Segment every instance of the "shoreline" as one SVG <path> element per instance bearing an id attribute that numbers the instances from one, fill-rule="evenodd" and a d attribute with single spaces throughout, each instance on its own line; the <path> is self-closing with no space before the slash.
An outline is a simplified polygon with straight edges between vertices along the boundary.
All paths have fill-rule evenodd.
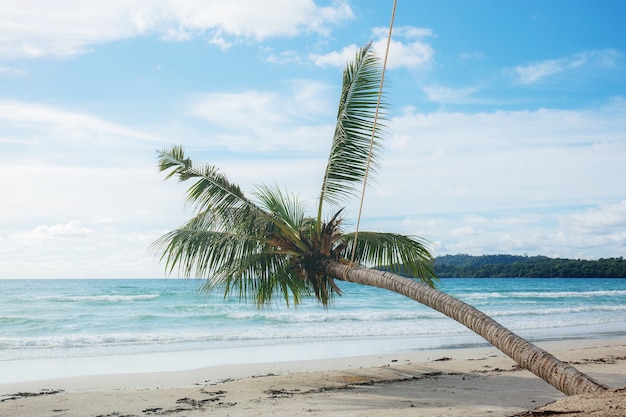
<path id="1" fill-rule="evenodd" d="M 464 416 L 479 415 L 506 416 L 530 410 L 563 397 L 561 393 L 527 371 L 517 370 L 513 361 L 493 347 L 427 350 L 390 354 L 296 361 L 218 366 L 185 371 L 131 374 L 97 375 L 16 383 L 0 384 L 0 415 L 29 416 L 148 415 L 151 409 L 168 410 L 167 415 L 180 416 L 203 415 L 210 407 L 212 415 L 294 415 L 302 411 L 311 416 L 322 415 L 382 415 Z M 626 387 L 626 338 L 573 340 L 537 343 L 542 348 L 613 388 Z M 29 395 L 11 399 L 17 393 Z"/>
<path id="2" fill-rule="evenodd" d="M 419 361 L 433 351 L 456 351 L 468 349 L 493 348 L 482 338 L 471 331 L 444 336 L 439 335 L 415 336 L 383 336 L 317 339 L 279 339 L 257 344 L 247 341 L 231 346 L 199 346 L 181 345 L 173 349 L 138 352 L 107 352 L 66 356 L 0 358 L 0 386 L 11 383 L 26 383 L 46 380 L 67 379 L 97 375 L 105 377 L 121 374 L 174 373 L 208 368 L 215 369 L 222 367 L 260 367 L 277 363 L 294 363 L 320 361 L 339 362 L 343 359 L 403 354 L 411 354 Z M 555 343 L 577 343 L 583 340 L 605 340 L 626 338 L 626 332 L 613 329 L 596 328 L 595 334 L 588 328 L 579 328 L 580 334 L 586 337 L 575 336 L 571 328 L 564 332 L 558 328 L 554 334 L 520 335 L 536 345 Z"/>

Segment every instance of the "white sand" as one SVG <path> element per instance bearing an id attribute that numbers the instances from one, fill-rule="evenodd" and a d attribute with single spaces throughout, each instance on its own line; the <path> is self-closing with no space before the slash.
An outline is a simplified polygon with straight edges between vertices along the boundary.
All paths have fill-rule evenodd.
<path id="1" fill-rule="evenodd" d="M 92 376 L 41 381 L 1 384 L 0 389 L 0 416 L 14 417 L 51 416 L 141 416 L 158 415 L 181 416 L 293 416 L 297 415 L 318 416 L 508 416 L 530 410 L 565 396 L 527 371 L 516 370 L 514 362 L 494 348 L 466 349 L 420 351 L 387 355 L 264 364 L 220 366 L 190 371 Z M 626 339 L 544 342 L 540 346 L 605 384 L 614 388 L 626 386 Z M 610 405 L 619 413 L 624 393 L 617 393 L 618 399 Z"/>

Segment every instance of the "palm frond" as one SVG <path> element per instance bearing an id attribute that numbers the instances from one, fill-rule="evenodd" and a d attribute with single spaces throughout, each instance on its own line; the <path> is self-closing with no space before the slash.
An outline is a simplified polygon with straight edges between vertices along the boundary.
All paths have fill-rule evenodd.
<path id="1" fill-rule="evenodd" d="M 434 286 L 437 280 L 431 255 L 428 248 L 429 242 L 421 238 L 391 233 L 367 232 L 360 231 L 358 237 L 356 248 L 354 248 L 354 233 L 345 234 L 343 238 L 346 245 L 345 254 L 345 259 L 351 259 L 353 250 L 355 253 L 355 258 L 358 262 L 375 266 L 383 266 L 390 269 L 396 273 L 401 273 L 419 279 L 427 285 Z"/>
<path id="2" fill-rule="evenodd" d="M 241 300 L 254 299 L 258 307 L 262 307 L 271 303 L 276 295 L 281 295 L 286 303 L 290 306 L 290 300 L 295 305 L 299 305 L 303 298 L 311 296 L 310 286 L 297 275 L 289 263 L 289 258 L 281 254 L 264 251 L 253 253 L 248 252 L 245 256 L 232 260 L 216 273 L 212 279 L 206 281 L 203 287 L 204 291 L 222 290 L 224 297 L 235 296 Z"/>
<path id="3" fill-rule="evenodd" d="M 255 195 L 259 200 L 261 206 L 269 212 L 273 213 L 280 217 L 296 231 L 302 226 L 306 211 L 306 207 L 299 201 L 295 195 L 283 192 L 276 186 L 261 185 L 256 187 Z"/>
<path id="4" fill-rule="evenodd" d="M 161 254 L 160 260 L 166 262 L 166 269 L 170 274 L 177 267 L 180 274 L 186 277 L 196 276 L 211 277 L 235 259 L 241 256 L 242 252 L 248 248 L 259 246 L 259 240 L 250 234 L 243 234 L 238 230 L 231 232 L 226 232 L 203 227 L 211 222 L 204 221 L 210 216 L 202 215 L 195 217 L 181 227 L 167 233 L 159 238 L 151 245 L 151 249 Z"/>
<path id="5" fill-rule="evenodd" d="M 170 171 L 165 179 L 177 176 L 180 182 L 196 179 L 195 183 L 188 188 L 186 197 L 187 203 L 194 205 L 197 212 L 209 211 L 215 216 L 227 219 L 231 222 L 247 222 L 252 217 L 264 214 L 261 210 L 245 196 L 239 187 L 229 182 L 226 176 L 220 173 L 216 167 L 209 165 L 195 166 L 190 159 L 185 157 L 184 150 L 180 147 L 176 146 L 169 149 L 164 149 L 158 153 L 158 164 L 160 171 Z"/>
<path id="6" fill-rule="evenodd" d="M 254 298 L 259 306 L 270 303 L 276 295 L 281 294 L 288 306 L 291 300 L 295 306 L 304 298 L 311 295 L 309 287 L 289 266 L 289 256 L 275 250 L 267 245 L 262 237 L 244 233 L 240 230 L 235 230 L 231 233 L 204 229 L 206 216 L 197 216 L 180 228 L 165 234 L 152 244 L 152 248 L 162 253 L 161 260 L 165 260 L 167 269 L 170 273 L 177 267 L 180 274 L 186 277 L 207 277 L 202 289 L 209 291 L 220 288 L 226 297 L 233 295 L 243 299 Z"/>
<path id="7" fill-rule="evenodd" d="M 305 225 L 306 206 L 294 195 L 286 192 L 284 193 L 276 186 L 261 185 L 256 187 L 255 196 L 258 198 L 260 207 L 273 216 L 273 223 L 282 231 L 277 235 L 282 239 L 286 239 L 290 240 L 302 251 L 309 250 L 305 243 L 301 241 L 301 231 Z"/>
<path id="8" fill-rule="evenodd" d="M 301 239 L 300 227 L 305 224 L 304 208 L 295 196 L 282 192 L 276 187 L 260 186 L 256 193 L 261 205 L 257 205 L 245 197 L 238 187 L 232 184 L 214 168 L 207 165 L 198 168 L 185 156 L 181 148 L 176 147 L 159 153 L 159 166 L 162 171 L 170 170 L 167 177 L 177 176 L 180 181 L 197 180 L 187 191 L 188 202 L 196 204 L 198 213 L 179 228 L 163 235 L 152 244 L 151 248 L 162 255 L 160 260 L 166 262 L 166 270 L 171 273 L 176 268 L 181 275 L 188 277 L 194 276 L 206 278 L 204 289 L 222 288 L 225 296 L 236 295 L 241 299 L 253 297 L 259 306 L 269 303 L 276 295 L 281 294 L 287 303 L 299 304 L 302 298 L 311 296 L 310 285 L 303 280 L 291 266 L 291 257 L 309 249 Z"/>
<path id="9" fill-rule="evenodd" d="M 329 157 L 322 184 L 318 212 L 318 223 L 321 219 L 323 202 L 336 206 L 354 196 L 360 184 L 364 182 L 370 153 L 370 147 L 382 73 L 378 60 L 368 44 L 357 52 L 355 60 L 349 63 L 344 71 L 342 91 L 339 103 L 336 128 L 334 134 Z M 377 122 L 372 150 L 370 172 L 374 173 L 378 165 L 377 156 L 380 150 L 380 145 L 378 141 L 383 126 Z M 386 102 L 381 99 L 381 109 L 387 108 Z"/>

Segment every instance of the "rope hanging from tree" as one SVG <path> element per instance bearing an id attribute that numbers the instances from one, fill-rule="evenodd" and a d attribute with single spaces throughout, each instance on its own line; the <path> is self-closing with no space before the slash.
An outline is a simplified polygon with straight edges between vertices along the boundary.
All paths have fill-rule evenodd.
<path id="1" fill-rule="evenodd" d="M 388 56 L 396 8 L 397 0 L 394 0 L 393 5 L 387 40 L 380 85 L 374 118 L 371 138 L 369 152 L 363 186 L 356 226 L 352 253 L 351 264 L 354 264 L 355 257 L 360 223 L 362 212 L 368 176 L 371 162 L 371 158 L 375 136 L 383 87 Z"/>

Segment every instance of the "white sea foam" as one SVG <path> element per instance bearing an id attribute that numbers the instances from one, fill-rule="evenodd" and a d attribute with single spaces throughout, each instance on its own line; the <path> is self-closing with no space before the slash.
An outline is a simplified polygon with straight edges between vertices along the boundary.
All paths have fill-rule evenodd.
<path id="1" fill-rule="evenodd" d="M 109 302 L 113 303 L 118 302 L 126 302 L 141 301 L 152 300 L 158 298 L 160 294 L 141 294 L 139 295 L 94 295 L 72 296 L 54 296 L 46 297 L 44 298 L 50 301 L 61 302 Z"/>
<path id="2" fill-rule="evenodd" d="M 596 297 L 621 297 L 626 296 L 626 290 L 616 290 L 600 291 L 571 291 L 541 292 L 537 291 L 533 292 L 522 291 L 514 292 L 501 292 L 475 293 L 464 295 L 463 298 L 468 300 L 477 299 L 504 298 L 574 298 L 581 297 L 585 298 Z"/>
<path id="3" fill-rule="evenodd" d="M 357 339 L 366 344 L 370 341 L 410 339 L 417 349 L 426 346 L 443 347 L 454 337 L 469 337 L 471 331 L 439 313 L 398 294 L 353 284 L 341 283 L 344 294 L 328 310 L 309 300 L 292 310 L 278 305 L 266 310 L 258 310 L 254 304 L 247 304 L 198 293 L 196 282 L 171 280 L 124 280 L 54 281 L 27 282 L 29 290 L 25 292 L 22 282 L 0 280 L 0 361 L 27 360 L 33 358 L 103 356 L 175 351 L 233 349 L 243 346 L 259 346 L 318 342 L 339 343 Z M 585 337 L 601 333 L 605 335 L 626 333 L 626 280 L 482 280 L 441 280 L 445 291 L 474 305 L 514 331 L 520 331 L 527 337 L 552 338 L 579 332 Z"/>

